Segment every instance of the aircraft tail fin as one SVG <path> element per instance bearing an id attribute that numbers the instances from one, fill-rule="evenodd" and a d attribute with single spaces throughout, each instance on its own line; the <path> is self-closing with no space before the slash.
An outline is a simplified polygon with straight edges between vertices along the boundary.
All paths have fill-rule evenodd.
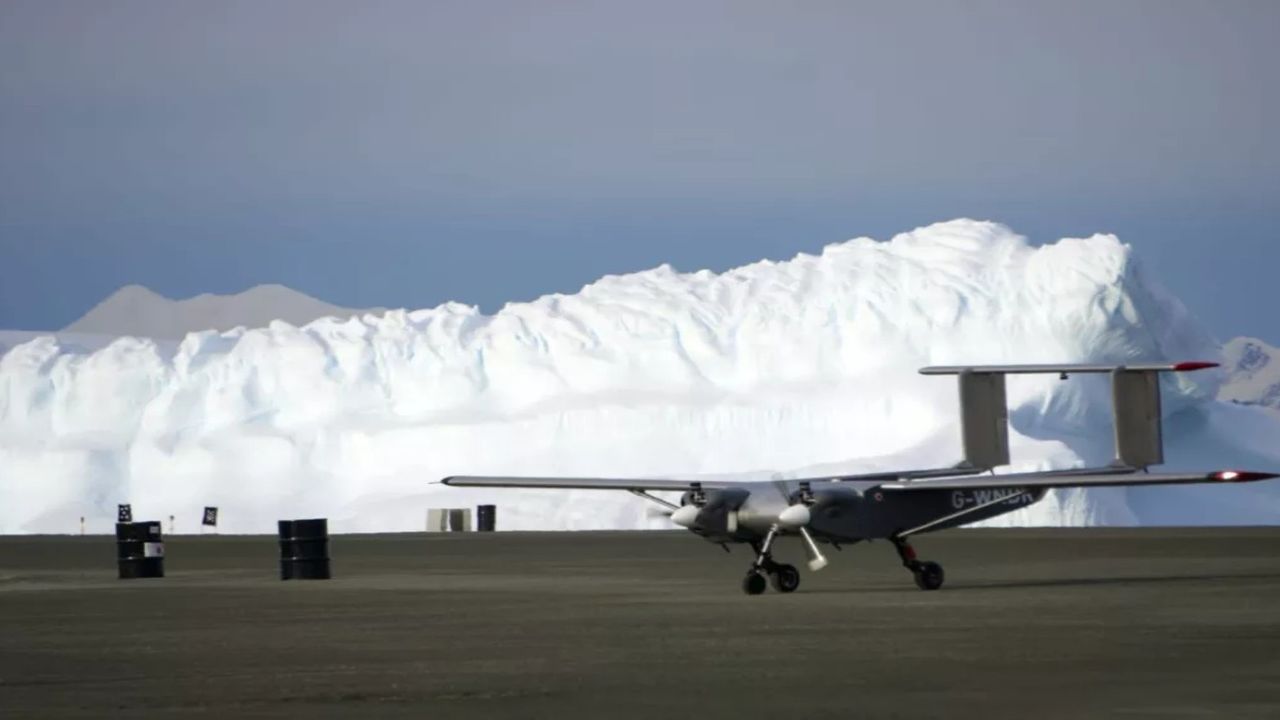
<path id="1" fill-rule="evenodd" d="M 960 399 L 962 442 L 964 457 L 963 465 L 985 470 L 1009 463 L 1007 403 L 1004 373 L 962 372 L 958 377 Z"/>
<path id="2" fill-rule="evenodd" d="M 1005 386 L 1005 375 L 1056 373 L 1064 379 L 1075 373 L 1109 373 L 1112 378 L 1112 396 L 1115 433 L 1116 466 L 1143 468 L 1163 463 L 1162 425 L 1159 374 L 1163 372 L 1182 372 L 1217 367 L 1217 363 L 1196 361 L 1176 363 L 1143 363 L 1127 365 L 1091 365 L 1077 364 L 1043 365 L 935 366 L 920 369 L 921 374 L 932 375 L 953 374 L 959 377 L 962 435 L 965 459 L 962 465 L 985 470 L 1009 463 L 1007 404 Z"/>
<path id="3" fill-rule="evenodd" d="M 1142 468 L 1163 463 L 1162 418 L 1158 371 L 1135 371 L 1117 369 L 1112 374 L 1113 415 L 1115 439 L 1116 462 L 1129 467 Z"/>

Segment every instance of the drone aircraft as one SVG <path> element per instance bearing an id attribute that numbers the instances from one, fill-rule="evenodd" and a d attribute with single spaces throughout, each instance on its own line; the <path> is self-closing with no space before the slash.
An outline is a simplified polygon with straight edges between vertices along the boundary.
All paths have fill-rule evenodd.
<path id="1" fill-rule="evenodd" d="M 658 479 L 455 476 L 440 481 L 449 486 L 623 490 L 664 506 L 673 522 L 716 544 L 747 543 L 755 555 L 741 586 L 748 595 L 763 594 L 768 584 L 784 594 L 797 590 L 801 575 L 794 566 L 773 560 L 771 552 L 777 537 L 795 535 L 802 541 L 809 569 L 816 572 L 827 565 L 818 543 L 836 546 L 881 538 L 890 541 L 920 590 L 937 590 L 943 585 L 944 573 L 940 564 L 919 559 L 908 539 L 917 534 L 951 528 L 1008 513 L 1041 500 L 1050 488 L 1241 482 L 1276 478 L 1277 474 L 1234 470 L 1202 472 L 1151 473 L 1149 467 L 1163 463 L 1159 373 L 1192 371 L 1218 366 L 1207 361 L 1118 365 L 992 365 L 925 367 L 922 375 L 958 375 L 964 460 L 951 467 L 764 482 L 741 482 Z M 995 475 L 994 468 L 1010 463 L 1005 379 L 1008 374 L 1056 373 L 1063 379 L 1075 373 L 1108 373 L 1111 377 L 1116 460 L 1102 467 Z M 664 491 L 683 492 L 678 505 L 650 493 Z"/>

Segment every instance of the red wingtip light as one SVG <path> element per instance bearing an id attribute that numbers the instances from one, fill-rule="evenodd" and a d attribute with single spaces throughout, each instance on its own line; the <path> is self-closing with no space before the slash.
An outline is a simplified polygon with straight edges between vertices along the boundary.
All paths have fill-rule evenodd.
<path id="1" fill-rule="evenodd" d="M 1196 361 L 1179 362 L 1173 366 L 1173 370 L 1179 372 L 1193 371 L 1210 368 L 1219 367 L 1219 363 L 1214 362 Z"/>
<path id="2" fill-rule="evenodd" d="M 1263 480 L 1275 478 L 1280 476 L 1276 474 L 1272 473 L 1241 471 L 1222 471 L 1213 474 L 1214 480 L 1225 482 L 1246 482 Z"/>

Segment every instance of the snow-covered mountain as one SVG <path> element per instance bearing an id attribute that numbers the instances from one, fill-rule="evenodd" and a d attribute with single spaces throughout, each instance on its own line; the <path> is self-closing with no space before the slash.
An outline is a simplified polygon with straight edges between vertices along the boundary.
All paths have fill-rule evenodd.
<path id="1" fill-rule="evenodd" d="M 333 305 L 280 285 L 268 284 L 256 286 L 240 293 L 228 295 L 203 294 L 183 300 L 172 300 L 140 285 L 123 286 L 65 329 L 50 331 L 0 330 L 0 356 L 13 347 L 43 336 L 53 336 L 61 348 L 71 352 L 83 353 L 100 349 L 123 335 L 154 339 L 159 347 L 169 351 L 188 333 L 209 330 L 227 331 L 237 327 L 264 327 L 276 319 L 300 326 L 322 317 L 348 318 L 359 314 L 387 312 L 384 308 L 352 309 Z"/>
<path id="2" fill-rule="evenodd" d="M 381 309 L 361 310 L 337 307 L 281 285 L 263 284 L 233 295 L 203 294 L 183 300 L 172 300 L 139 285 L 130 285 L 121 288 L 62 331 L 83 335 L 128 336 L 178 340 L 189 333 L 210 330 L 226 331 L 238 327 L 264 327 L 274 320 L 281 320 L 298 326 L 323 317 L 347 318 L 367 312 L 385 312 Z"/>
<path id="3" fill-rule="evenodd" d="M 1280 409 L 1280 350 L 1258 339 L 1247 337 L 1237 337 L 1223 346 L 1223 360 L 1227 373 L 1227 380 L 1219 390 L 1218 398 L 1224 401 L 1248 405 L 1257 405 Z"/>
<path id="4" fill-rule="evenodd" d="M 92 531 L 109 529 L 115 502 L 132 502 L 139 516 L 196 518 L 202 504 L 219 505 L 227 532 L 270 532 L 277 518 L 327 515 L 336 531 L 422 529 L 426 508 L 497 502 L 503 529 L 670 527 L 630 495 L 586 491 L 543 493 L 453 489 L 429 483 L 449 474 L 547 474 L 687 477 L 730 473 L 751 478 L 951 463 L 960 457 L 954 382 L 915 373 L 926 364 L 1215 359 L 1219 347 L 1179 303 L 1149 278 L 1130 248 L 1108 234 L 1036 247 L 1000 224 L 959 220 L 914 230 L 882 242 L 862 237 L 784 262 L 765 261 L 725 272 L 678 273 L 668 266 L 600 280 L 572 295 L 551 295 L 488 315 L 461 304 L 293 325 L 276 321 L 260 329 L 193 333 L 171 350 L 151 340 L 124 338 L 94 352 L 66 348 L 50 337 L 20 345 L 0 359 L 0 532 L 70 532 L 84 514 Z M 1109 395 L 1104 377 L 1014 377 L 1009 384 L 1012 447 L 1017 470 L 1103 463 L 1111 458 Z M 1029 524 L 1275 523 L 1280 517 L 1280 485 L 1065 491 L 1008 519 Z M 1277 413 L 1214 401 L 1224 374 L 1212 371 L 1167 377 L 1164 402 L 1168 467 L 1280 469 Z"/>

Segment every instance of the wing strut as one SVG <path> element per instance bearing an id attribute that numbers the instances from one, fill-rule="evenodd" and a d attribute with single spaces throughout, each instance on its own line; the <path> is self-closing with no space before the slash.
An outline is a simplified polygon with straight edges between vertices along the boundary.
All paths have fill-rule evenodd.
<path id="1" fill-rule="evenodd" d="M 633 488 L 627 491 L 632 494 L 654 502 L 671 510 L 678 510 L 680 506 L 652 495 L 647 491 Z"/>

